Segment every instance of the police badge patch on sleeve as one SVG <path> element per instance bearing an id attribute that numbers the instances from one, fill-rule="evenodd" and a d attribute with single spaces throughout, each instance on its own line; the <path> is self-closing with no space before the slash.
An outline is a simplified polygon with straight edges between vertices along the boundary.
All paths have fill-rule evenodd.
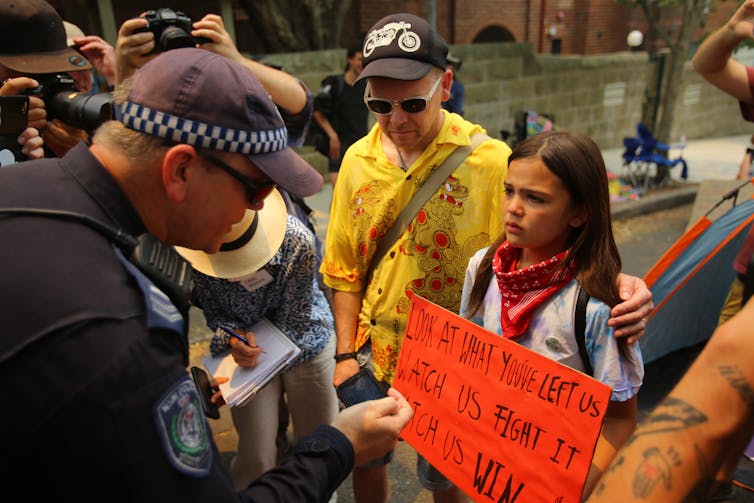
<path id="1" fill-rule="evenodd" d="M 213 453 L 208 432 L 208 426 L 202 412 L 197 389 L 187 374 L 170 388 L 154 406 L 154 411 L 157 429 L 166 455 L 172 466 L 183 474 L 195 477 L 200 477 L 208 475 L 213 461 Z"/>

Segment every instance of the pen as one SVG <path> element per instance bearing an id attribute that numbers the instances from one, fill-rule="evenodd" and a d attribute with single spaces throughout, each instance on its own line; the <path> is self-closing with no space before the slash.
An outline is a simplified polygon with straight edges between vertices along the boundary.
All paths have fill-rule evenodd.
<path id="1" fill-rule="evenodd" d="M 247 339 L 234 331 L 234 330 L 229 327 L 225 325 L 219 325 L 219 328 L 224 331 L 229 335 L 239 340 L 247 345 L 249 345 L 248 339 Z"/>
<path id="2" fill-rule="evenodd" d="M 224 331 L 229 335 L 239 340 L 252 348 L 256 348 L 258 346 L 249 344 L 248 339 L 244 337 L 237 333 L 229 327 L 224 325 L 219 325 L 219 328 Z M 265 353 L 264 351 L 261 352 Z"/>

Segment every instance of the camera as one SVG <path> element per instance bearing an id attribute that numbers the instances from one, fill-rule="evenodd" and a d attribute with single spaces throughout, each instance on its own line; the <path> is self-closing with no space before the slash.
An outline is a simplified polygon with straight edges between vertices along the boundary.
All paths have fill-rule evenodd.
<path id="1" fill-rule="evenodd" d="M 112 118 L 111 104 L 113 99 L 112 93 L 101 93 L 91 94 L 78 92 L 72 78 L 65 74 L 42 74 L 32 76 L 40 85 L 36 88 L 25 90 L 22 94 L 29 96 L 36 96 L 41 97 L 45 104 L 48 119 L 58 119 L 67 124 L 91 132 L 104 122 Z"/>
<path id="2" fill-rule="evenodd" d="M 154 36 L 155 47 L 151 54 L 184 47 L 194 47 L 198 44 L 210 42 L 210 40 L 204 37 L 194 37 L 190 34 L 193 29 L 192 20 L 181 11 L 175 11 L 169 8 L 163 8 L 155 10 L 148 10 L 144 16 L 148 23 L 147 27 L 135 31 L 138 32 L 152 32 Z"/>

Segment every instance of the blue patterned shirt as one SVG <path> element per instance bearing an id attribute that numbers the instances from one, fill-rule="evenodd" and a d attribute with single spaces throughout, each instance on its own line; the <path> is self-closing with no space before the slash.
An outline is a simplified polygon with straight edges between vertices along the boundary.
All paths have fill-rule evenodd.
<path id="1" fill-rule="evenodd" d="M 246 329 L 265 316 L 291 339 L 303 352 L 293 363 L 294 366 L 320 353 L 334 334 L 333 317 L 326 299 L 318 285 L 314 235 L 302 222 L 292 215 L 288 215 L 286 231 L 282 246 L 263 269 L 273 277 L 271 282 L 251 292 L 247 291 L 240 283 L 205 275 L 195 270 L 196 295 L 203 309 L 208 325 L 215 332 L 209 349 L 213 355 L 218 355 L 230 347 L 227 334 L 217 335 L 217 327 L 222 324 Z"/>

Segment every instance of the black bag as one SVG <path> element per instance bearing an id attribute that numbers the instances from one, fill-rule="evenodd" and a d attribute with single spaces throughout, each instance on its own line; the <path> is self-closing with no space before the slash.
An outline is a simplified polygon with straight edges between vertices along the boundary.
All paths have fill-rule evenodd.
<path id="1" fill-rule="evenodd" d="M 309 125 L 309 129 L 305 138 L 304 145 L 313 146 L 317 152 L 329 158 L 329 137 L 319 125 L 317 121 L 312 118 Z"/>
<path id="2" fill-rule="evenodd" d="M 335 108 L 338 96 L 341 93 L 344 82 L 342 74 L 326 77 L 322 82 L 322 88 L 319 93 L 315 96 L 313 104 L 314 110 L 324 114 L 332 125 L 337 131 L 337 125 L 335 121 Z M 312 118 L 305 138 L 304 145 L 313 146 L 318 152 L 329 158 L 329 138 L 316 120 Z"/>

